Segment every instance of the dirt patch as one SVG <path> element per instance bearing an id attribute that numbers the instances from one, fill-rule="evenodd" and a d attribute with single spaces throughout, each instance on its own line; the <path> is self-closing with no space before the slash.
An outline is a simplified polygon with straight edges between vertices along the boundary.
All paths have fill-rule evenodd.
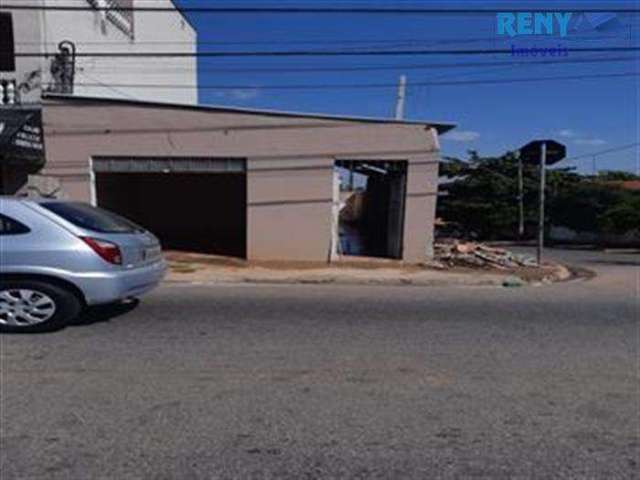
<path id="1" fill-rule="evenodd" d="M 479 269 L 475 268 L 456 266 L 447 268 L 446 272 L 471 275 L 480 273 L 504 277 L 505 275 L 519 278 L 528 283 L 551 282 L 567 280 L 572 276 L 572 272 L 566 267 L 562 265 L 554 263 L 545 263 L 542 268 L 534 267 L 520 267 L 500 269 L 485 267 Z M 435 268 L 436 271 L 443 271 L 443 270 Z"/>
<path id="2" fill-rule="evenodd" d="M 180 269 L 183 264 L 187 268 L 195 268 L 203 266 L 216 266 L 240 269 L 262 268 L 272 270 L 310 270 L 325 269 L 329 266 L 327 262 L 311 261 L 287 261 L 279 260 L 265 261 L 247 260 L 230 257 L 168 250 L 163 252 L 168 262 L 173 266 Z M 338 270 L 360 269 L 365 270 L 396 269 L 405 272 L 416 272 L 424 269 L 425 265 L 404 262 L 395 260 L 366 257 L 342 257 L 331 263 L 331 269 Z"/>
<path id="3" fill-rule="evenodd" d="M 480 269 L 462 266 L 453 266 L 443 269 L 426 263 L 421 265 L 393 261 L 373 259 L 344 260 L 330 264 L 322 262 L 293 262 L 289 261 L 271 262 L 256 262 L 227 257 L 169 251 L 165 253 L 170 269 L 167 280 L 179 282 L 215 283 L 301 284 L 387 285 L 394 286 L 504 286 L 515 287 L 530 284 L 541 284 L 564 280 L 571 277 L 571 272 L 565 267 L 555 264 L 546 264 L 542 269 L 535 267 L 499 268 L 484 267 Z"/>
<path id="4" fill-rule="evenodd" d="M 238 259 L 233 257 L 195 253 L 172 250 L 165 250 L 163 253 L 167 261 L 176 266 L 183 265 L 204 265 L 227 266 L 231 266 L 242 267 L 247 265 L 246 260 Z"/>

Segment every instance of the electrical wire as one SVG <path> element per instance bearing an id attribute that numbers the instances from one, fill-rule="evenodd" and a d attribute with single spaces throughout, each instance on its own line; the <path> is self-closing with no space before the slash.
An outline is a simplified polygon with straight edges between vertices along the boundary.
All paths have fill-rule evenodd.
<path id="1" fill-rule="evenodd" d="M 206 90 L 237 90 L 250 89 L 273 90 L 321 90 L 344 89 L 371 89 L 397 87 L 396 83 L 367 84 L 363 83 L 353 84 L 325 84 L 269 85 L 262 86 L 250 85 L 230 85 L 226 84 L 216 85 L 152 84 L 144 83 L 132 84 L 108 84 L 115 88 L 165 89 L 191 89 L 196 88 Z M 451 81 L 437 81 L 415 82 L 407 86 L 451 86 L 493 84 L 508 84 L 573 80 L 579 80 L 634 77 L 640 76 L 640 72 L 622 72 L 620 73 L 576 75 L 542 77 L 534 77 L 503 79 L 486 79 Z M 88 87 L 97 87 L 105 85 L 85 83 L 78 83 L 77 86 Z"/>
<path id="2" fill-rule="evenodd" d="M 606 154 L 621 151 L 635 147 L 640 146 L 640 142 L 635 142 L 633 143 L 627 144 L 610 148 L 605 150 L 580 155 L 564 159 L 563 161 L 570 161 L 577 160 L 585 158 L 590 158 L 595 157 Z"/>
<path id="3" fill-rule="evenodd" d="M 179 58 L 202 57 L 281 57 L 334 56 L 407 56 L 448 55 L 459 56 L 503 54 L 513 55 L 515 50 L 509 49 L 455 49 L 450 50 L 396 50 L 392 51 L 384 50 L 336 51 L 309 50 L 275 51 L 233 51 L 229 52 L 221 51 L 177 52 L 116 52 L 112 51 L 86 52 L 78 52 L 74 55 L 78 58 L 84 57 L 143 58 Z M 568 53 L 639 52 L 640 47 L 582 47 L 574 48 L 568 47 L 561 50 Z M 19 58 L 46 58 L 51 57 L 53 53 L 41 52 L 16 52 L 15 56 Z M 539 48 L 535 50 L 560 50 L 547 48 Z"/>
<path id="4" fill-rule="evenodd" d="M 187 13 L 266 14 L 378 14 L 393 15 L 422 14 L 479 14 L 500 13 L 505 9 L 485 8 L 456 8 L 420 7 L 412 8 L 378 7 L 310 7 L 306 6 L 296 7 L 289 6 L 273 7 L 238 7 L 210 6 L 206 7 L 188 6 L 180 7 L 144 6 L 127 7 L 123 6 L 111 7 L 56 5 L 26 5 L 6 4 L 1 9 L 41 11 L 109 11 L 132 12 L 173 12 L 177 10 Z M 616 8 L 545 8 L 544 11 L 550 13 L 640 13 L 640 8 Z M 531 8 L 509 8 L 509 12 L 530 12 Z"/>
<path id="5" fill-rule="evenodd" d="M 232 46 L 245 45 L 347 45 L 351 44 L 358 45 L 382 45 L 386 44 L 399 45 L 406 45 L 425 44 L 436 45 L 495 42 L 496 36 L 489 37 L 447 38 L 412 38 L 376 39 L 331 39 L 297 40 L 226 41 L 214 40 L 216 41 L 198 39 L 197 44 L 202 45 Z M 596 35 L 573 34 L 563 39 L 563 41 L 603 40 L 608 39 L 621 38 L 618 34 L 606 35 L 601 33 Z M 189 41 L 153 40 L 155 41 L 135 41 L 136 45 L 189 45 L 195 42 Z M 75 45 L 113 45 L 114 41 L 80 41 Z M 59 42 L 35 42 L 24 41 L 15 43 L 15 45 L 47 45 L 56 46 Z M 539 39 L 533 36 L 519 38 L 519 42 L 529 40 L 534 41 Z M 630 25 L 632 29 L 638 25 Z"/>
<path id="6" fill-rule="evenodd" d="M 439 69 L 459 69 L 481 67 L 516 66 L 530 67 L 541 65 L 583 64 L 596 63 L 612 63 L 632 61 L 638 60 L 633 56 L 625 56 L 623 57 L 607 57 L 576 59 L 525 61 L 501 62 L 477 62 L 455 63 L 410 64 L 354 66 L 334 67 L 301 67 L 297 68 L 275 67 L 256 68 L 200 67 L 199 72 L 211 72 L 219 74 L 246 73 L 272 73 L 276 74 L 289 73 L 345 72 L 356 71 L 418 70 Z M 119 65 L 118 71 L 134 72 L 138 74 L 153 73 L 147 66 L 136 64 L 130 65 Z M 177 72 L 191 72 L 193 68 L 175 67 L 161 67 L 155 73 Z M 91 68 L 91 71 L 103 71 L 112 72 L 113 68 L 103 67 Z"/>

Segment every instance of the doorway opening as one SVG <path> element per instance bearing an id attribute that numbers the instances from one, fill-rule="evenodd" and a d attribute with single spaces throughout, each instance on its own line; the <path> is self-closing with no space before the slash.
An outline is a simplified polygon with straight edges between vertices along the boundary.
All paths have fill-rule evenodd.
<path id="1" fill-rule="evenodd" d="M 406 190 L 408 161 L 389 161 L 341 160 L 335 162 L 336 180 L 339 184 L 339 199 L 335 199 L 338 206 L 333 212 L 338 217 L 336 222 L 338 241 L 336 242 L 337 254 L 344 256 L 357 256 L 402 259 L 403 250 Z"/>
<path id="2" fill-rule="evenodd" d="M 96 172 L 96 195 L 97 205 L 120 214 L 147 228 L 158 236 L 164 248 L 184 251 L 246 258 L 246 175 L 241 173 L 115 173 Z"/>

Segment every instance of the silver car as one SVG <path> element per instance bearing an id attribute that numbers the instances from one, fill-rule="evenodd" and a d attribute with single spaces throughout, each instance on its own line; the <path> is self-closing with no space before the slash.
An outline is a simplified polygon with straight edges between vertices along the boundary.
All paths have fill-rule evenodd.
<path id="1" fill-rule="evenodd" d="M 60 328 L 79 314 L 85 307 L 116 302 L 143 294 L 157 286 L 165 274 L 166 266 L 158 239 L 152 234 L 135 224 L 113 213 L 82 203 L 43 199 L 33 200 L 5 197 L 0 197 L 0 331 L 40 331 Z"/>

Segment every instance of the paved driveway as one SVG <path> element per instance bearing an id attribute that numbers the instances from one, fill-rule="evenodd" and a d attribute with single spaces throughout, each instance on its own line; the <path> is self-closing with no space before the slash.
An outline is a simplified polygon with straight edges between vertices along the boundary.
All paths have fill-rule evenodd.
<path id="1" fill-rule="evenodd" d="M 639 256 L 557 251 L 552 254 L 598 270 L 601 275 L 592 281 L 523 289 L 300 286 L 193 286 L 165 285 L 134 308 L 111 318 L 96 314 L 85 323 L 54 334 L 31 336 L 6 335 L 1 338 L 1 479 L 61 479 L 430 478 L 565 478 L 614 479 L 637 478 L 640 463 L 639 318 Z"/>

